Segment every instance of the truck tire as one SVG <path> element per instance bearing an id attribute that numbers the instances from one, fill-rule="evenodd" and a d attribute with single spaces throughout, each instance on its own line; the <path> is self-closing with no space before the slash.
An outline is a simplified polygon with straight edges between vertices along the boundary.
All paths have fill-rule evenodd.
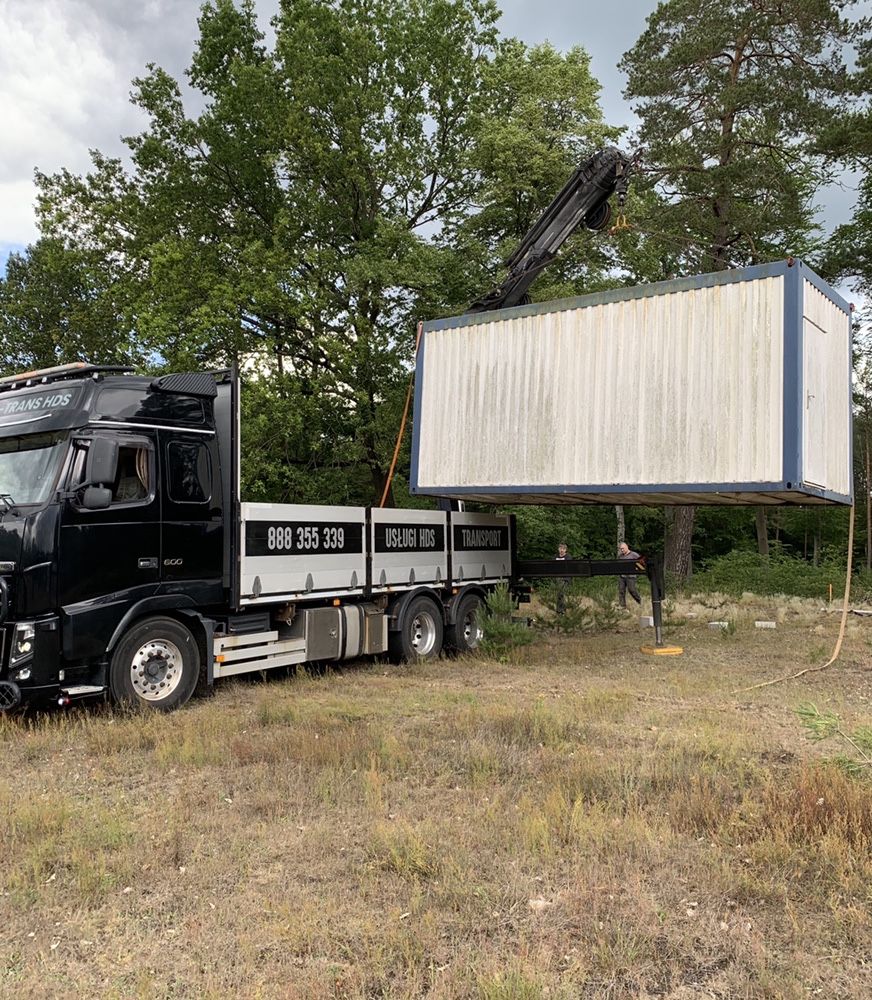
<path id="1" fill-rule="evenodd" d="M 463 596 L 459 602 L 455 614 L 455 621 L 453 625 L 449 625 L 445 633 L 445 646 L 459 653 L 466 653 L 471 652 L 477 648 L 482 634 L 479 621 L 484 605 L 480 596 L 474 593 L 470 593 Z"/>
<path id="2" fill-rule="evenodd" d="M 404 609 L 398 630 L 389 634 L 389 653 L 394 662 L 411 661 L 434 658 L 440 653 L 443 643 L 443 621 L 441 608 L 430 598 L 423 594 L 411 599 Z"/>
<path id="3" fill-rule="evenodd" d="M 109 686 L 113 702 L 148 709 L 167 711 L 177 708 L 186 703 L 194 692 L 199 678 L 201 658 L 197 643 L 189 630 L 176 620 L 166 617 L 150 617 L 135 623 L 123 636 L 112 654 L 109 673 Z"/>

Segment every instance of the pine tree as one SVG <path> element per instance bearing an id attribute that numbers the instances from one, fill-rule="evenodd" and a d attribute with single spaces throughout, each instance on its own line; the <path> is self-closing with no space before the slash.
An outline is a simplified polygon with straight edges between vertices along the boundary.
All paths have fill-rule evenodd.
<path id="1" fill-rule="evenodd" d="M 648 224 L 679 250 L 685 274 L 715 271 L 808 252 L 816 241 L 815 194 L 830 177 L 830 167 L 815 145 L 847 80 L 842 48 L 858 31 L 845 17 L 855 0 L 732 0 L 665 0 L 649 18 L 645 31 L 620 65 L 628 73 L 627 98 L 638 100 L 639 134 L 649 175 L 668 202 Z M 695 507 L 678 507 L 668 515 L 666 568 L 681 579 L 690 576 Z"/>

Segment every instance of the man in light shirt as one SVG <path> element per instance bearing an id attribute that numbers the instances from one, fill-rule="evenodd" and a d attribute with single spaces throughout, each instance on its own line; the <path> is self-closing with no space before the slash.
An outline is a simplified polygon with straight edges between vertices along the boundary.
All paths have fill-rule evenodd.
<path id="1" fill-rule="evenodd" d="M 641 598 L 637 587 L 635 574 L 628 574 L 619 576 L 619 602 L 621 607 L 626 609 L 626 595 L 628 591 L 633 599 L 639 604 L 641 604 Z M 618 557 L 622 560 L 634 561 L 640 558 L 639 553 L 631 550 L 626 542 L 620 542 L 618 549 Z"/>

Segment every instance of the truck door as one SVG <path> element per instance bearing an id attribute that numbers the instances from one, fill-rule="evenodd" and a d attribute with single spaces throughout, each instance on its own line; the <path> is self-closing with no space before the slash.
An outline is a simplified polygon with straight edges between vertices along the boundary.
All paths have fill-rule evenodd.
<path id="1" fill-rule="evenodd" d="M 59 604 L 75 622 L 75 655 L 88 656 L 102 651 L 122 611 L 116 615 L 111 609 L 127 606 L 156 592 L 159 583 L 160 547 L 160 500 L 157 488 L 156 440 L 152 434 L 123 434 L 113 435 L 118 443 L 118 463 L 109 507 L 101 510 L 86 510 L 81 503 L 81 492 L 66 502 L 62 511 L 57 565 Z M 89 440 L 84 438 L 75 442 L 67 485 L 70 491 L 84 481 Z M 101 638 L 102 625 L 110 632 Z"/>
<path id="2" fill-rule="evenodd" d="M 221 602 L 223 565 L 223 525 L 220 473 L 215 435 L 174 430 L 160 432 L 163 471 L 163 509 L 161 574 L 162 590 L 189 594 L 200 606 Z"/>

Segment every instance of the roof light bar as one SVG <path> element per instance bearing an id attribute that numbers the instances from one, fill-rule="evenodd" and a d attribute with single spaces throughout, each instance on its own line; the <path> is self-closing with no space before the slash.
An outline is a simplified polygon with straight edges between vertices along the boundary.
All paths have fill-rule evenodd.
<path id="1" fill-rule="evenodd" d="M 8 389 L 22 384 L 27 385 L 37 382 L 48 382 L 62 379 L 69 376 L 102 373 L 126 373 L 134 370 L 131 366 L 111 365 L 98 365 L 83 361 L 79 361 L 62 365 L 20 373 L 10 376 L 0 378 L 0 389 Z"/>
<path id="2" fill-rule="evenodd" d="M 47 368 L 46 369 L 34 370 L 5 377 L 0 379 L 0 384 L 4 384 L 45 377 L 70 372 L 89 367 L 87 362 L 80 361 Z"/>

